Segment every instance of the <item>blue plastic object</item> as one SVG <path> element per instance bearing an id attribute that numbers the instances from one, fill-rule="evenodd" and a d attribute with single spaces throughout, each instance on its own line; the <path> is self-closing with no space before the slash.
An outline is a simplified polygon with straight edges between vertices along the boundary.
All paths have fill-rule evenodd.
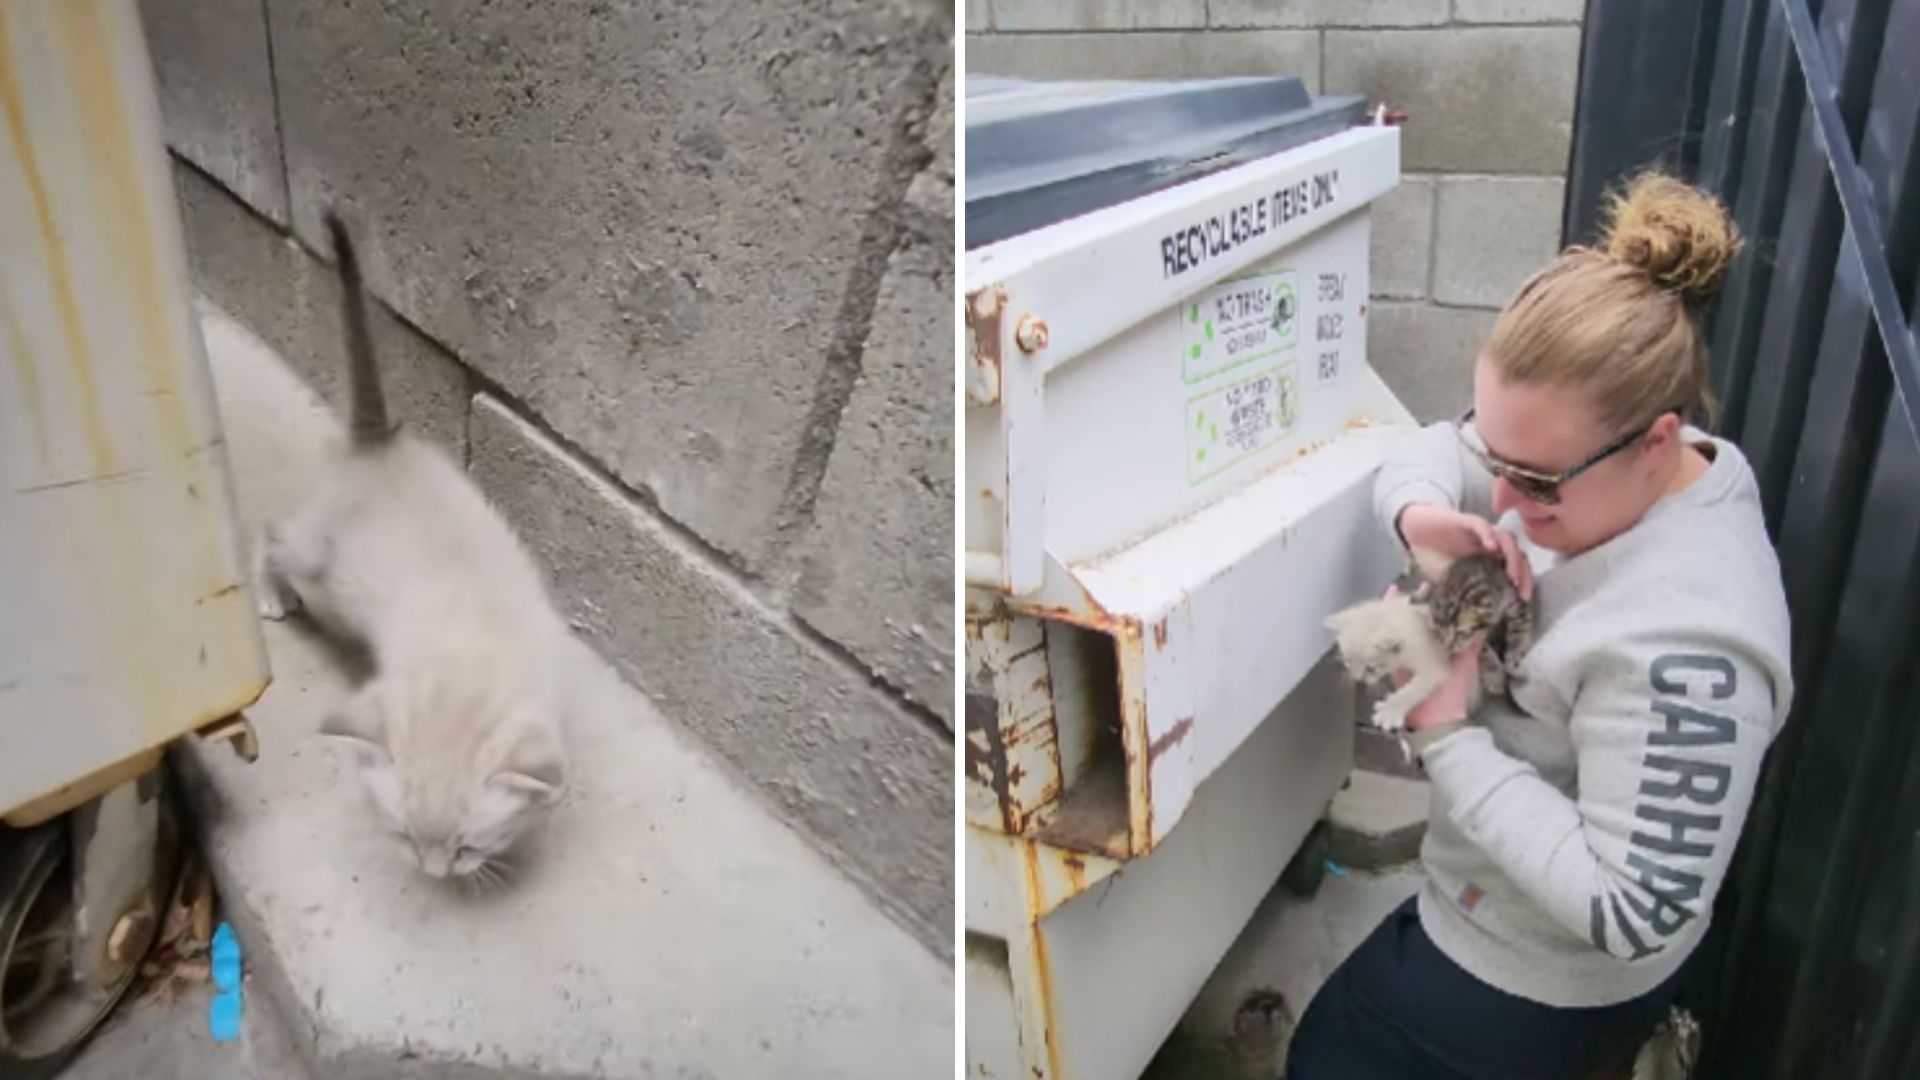
<path id="1" fill-rule="evenodd" d="M 1331 860 L 1325 860 L 1325 869 L 1336 877 L 1344 878 L 1346 875 L 1346 870 Z"/>
<path id="2" fill-rule="evenodd" d="M 229 924 L 222 922 L 216 930 L 210 944 L 210 966 L 215 992 L 209 1006 L 209 1029 L 215 1043 L 231 1043 L 239 1040 L 241 1033 L 243 961 L 240 945 Z"/>
<path id="3" fill-rule="evenodd" d="M 241 1000 L 238 992 L 216 991 L 209 1007 L 209 1025 L 211 1036 L 216 1043 L 231 1043 L 239 1041 L 241 1032 Z"/>

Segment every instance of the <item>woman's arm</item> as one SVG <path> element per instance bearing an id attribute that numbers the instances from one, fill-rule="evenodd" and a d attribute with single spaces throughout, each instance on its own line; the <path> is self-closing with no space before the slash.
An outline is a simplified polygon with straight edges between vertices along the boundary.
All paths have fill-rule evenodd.
<path id="1" fill-rule="evenodd" d="M 1401 510 L 1414 503 L 1430 503 L 1492 519 L 1491 478 L 1460 443 L 1453 424 L 1442 422 L 1419 428 L 1394 445 L 1376 478 L 1375 508 L 1383 525 L 1393 530 Z"/>
<path id="2" fill-rule="evenodd" d="M 1772 684 L 1759 659 L 1735 643 L 1701 634 L 1690 640 L 1667 637 L 1655 646 L 1644 638 L 1609 644 L 1587 659 L 1570 727 L 1577 754 L 1578 796 L 1570 799 L 1526 764 L 1500 751 L 1486 728 L 1436 726 L 1421 755 L 1437 796 L 1435 812 L 1444 812 L 1543 910 L 1594 947 L 1630 963 L 1658 955 L 1674 935 L 1709 911 L 1744 825 L 1775 720 Z M 1426 715 L 1423 726 L 1446 718 Z"/>
<path id="3" fill-rule="evenodd" d="M 1469 555 L 1499 554 L 1507 564 L 1509 575 L 1524 597 L 1531 598 L 1532 574 L 1513 534 L 1492 528 L 1492 480 L 1481 465 L 1461 445 L 1453 425 L 1441 423 L 1410 432 L 1392 448 L 1375 481 L 1376 513 L 1430 580 L 1439 580 L 1453 561 Z M 1405 512 L 1411 507 L 1421 507 L 1417 515 Z"/>

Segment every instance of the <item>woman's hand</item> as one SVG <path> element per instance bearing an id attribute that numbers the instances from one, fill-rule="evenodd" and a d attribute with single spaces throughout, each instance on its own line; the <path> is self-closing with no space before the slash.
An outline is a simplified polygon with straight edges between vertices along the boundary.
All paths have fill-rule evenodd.
<path id="1" fill-rule="evenodd" d="M 1414 503 L 1401 510 L 1397 524 L 1419 570 L 1428 580 L 1438 582 L 1452 563 L 1463 557 L 1482 554 L 1497 555 L 1505 561 L 1508 575 L 1524 600 L 1531 600 L 1533 585 L 1531 568 L 1514 535 L 1476 516 L 1428 503 Z"/>
<path id="2" fill-rule="evenodd" d="M 1466 649 L 1454 656 L 1449 677 L 1429 697 L 1409 711 L 1406 718 L 1408 731 L 1419 731 L 1437 725 L 1466 719 L 1474 685 L 1478 677 L 1484 637 L 1475 637 Z"/>

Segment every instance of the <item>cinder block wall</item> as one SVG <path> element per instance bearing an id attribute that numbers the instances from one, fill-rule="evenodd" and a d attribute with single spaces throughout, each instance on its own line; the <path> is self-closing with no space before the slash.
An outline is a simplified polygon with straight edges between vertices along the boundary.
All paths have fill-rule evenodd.
<path id="1" fill-rule="evenodd" d="M 749 0 L 737 3 L 323 3 L 294 0 L 143 0 L 197 287 L 276 346 L 324 396 L 341 401 L 337 296 L 319 215 L 332 202 L 358 223 L 390 393 L 401 416 L 451 446 L 547 564 L 560 604 L 579 632 L 676 718 L 726 757 L 783 815 L 940 954 L 949 953 L 952 912 L 952 12 L 942 0 Z"/>
<path id="2" fill-rule="evenodd" d="M 1369 359 L 1420 418 L 1449 417 L 1469 403 L 1471 360 L 1498 312 L 1525 275 L 1556 252 L 1577 71 L 1582 0 L 967 0 L 967 64 L 970 71 L 1036 77 L 1178 78 L 1238 75 L 1298 75 L 1316 92 L 1360 93 L 1406 112 L 1402 186 L 1375 206 Z"/>

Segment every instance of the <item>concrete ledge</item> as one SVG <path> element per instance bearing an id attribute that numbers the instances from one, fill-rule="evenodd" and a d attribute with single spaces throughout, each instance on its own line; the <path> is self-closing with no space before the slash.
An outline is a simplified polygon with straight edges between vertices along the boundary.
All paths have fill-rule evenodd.
<path id="1" fill-rule="evenodd" d="M 1356 770 L 1364 770 L 1379 774 L 1417 780 L 1423 777 L 1417 762 L 1409 761 L 1399 737 L 1382 731 L 1364 723 L 1357 728 L 1354 761 Z"/>
<path id="2" fill-rule="evenodd" d="M 762 806 L 742 784 L 583 646 L 574 653 L 571 681 L 580 697 L 570 720 L 575 783 L 546 828 L 520 857 L 508 890 L 470 895 L 436 886 L 406 863 L 367 806 L 349 760 L 313 736 L 322 713 L 348 689 L 338 658 L 296 622 L 265 626 L 275 682 L 249 715 L 260 734 L 261 760 L 244 766 L 223 747 L 190 747 L 182 757 L 193 814 L 254 976 L 249 988 L 281 1012 L 312 1074 L 331 1080 L 543 1080 L 558 1078 L 943 1076 L 952 1063 L 951 972 Z M 321 444 L 338 432 L 319 400 L 246 330 L 216 312 L 203 319 L 243 513 L 250 521 L 284 512 L 311 484 Z"/>
<path id="3" fill-rule="evenodd" d="M 1329 814 L 1331 859 L 1343 868 L 1383 869 L 1416 861 L 1426 830 L 1430 804 L 1429 786 L 1426 781 L 1356 769 L 1351 776 L 1350 783 L 1335 796 Z"/>

